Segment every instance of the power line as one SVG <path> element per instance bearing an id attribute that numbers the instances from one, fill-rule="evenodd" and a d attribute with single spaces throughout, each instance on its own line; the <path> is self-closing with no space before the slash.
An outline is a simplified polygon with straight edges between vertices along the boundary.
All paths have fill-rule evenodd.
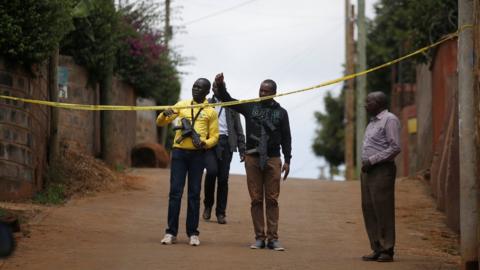
<path id="1" fill-rule="evenodd" d="M 250 0 L 231 7 L 229 8 L 224 9 L 210 14 L 193 20 L 185 23 L 185 25 L 187 25 L 200 21 L 210 18 L 215 16 L 220 15 L 226 12 L 231 11 L 259 0 Z"/>

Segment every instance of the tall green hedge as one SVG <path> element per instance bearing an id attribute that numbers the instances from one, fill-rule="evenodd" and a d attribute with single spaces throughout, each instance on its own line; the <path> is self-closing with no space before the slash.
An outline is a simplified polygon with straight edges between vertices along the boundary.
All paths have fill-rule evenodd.
<path id="1" fill-rule="evenodd" d="M 72 4 L 70 0 L 10 0 L 6 1 L 0 1 L 0 55 L 9 61 L 28 66 L 34 63 L 38 63 L 46 60 L 66 33 L 72 29 L 72 23 L 71 14 Z"/>

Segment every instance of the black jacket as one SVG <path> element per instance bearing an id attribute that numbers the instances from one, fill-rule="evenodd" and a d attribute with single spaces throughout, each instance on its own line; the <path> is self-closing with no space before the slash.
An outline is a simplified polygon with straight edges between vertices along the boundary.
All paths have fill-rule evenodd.
<path id="1" fill-rule="evenodd" d="M 228 140 L 231 152 L 237 152 L 237 147 L 241 157 L 245 152 L 245 138 L 242 125 L 241 123 L 239 114 L 235 111 L 228 107 L 223 107 L 223 113 L 225 113 L 228 131 Z M 216 103 L 215 99 L 211 98 L 207 100 L 210 103 Z"/>
<path id="2" fill-rule="evenodd" d="M 291 155 L 291 135 L 288 114 L 286 110 L 280 106 L 281 105 L 272 99 L 258 103 L 249 103 L 234 105 L 229 107 L 245 116 L 246 126 L 246 134 L 247 140 L 246 144 L 247 150 L 254 149 L 258 146 L 258 141 L 253 138 L 260 138 L 261 134 L 261 125 L 269 126 L 265 129 L 268 134 L 268 146 L 267 155 L 270 157 L 280 157 L 280 146 L 284 156 L 285 163 L 290 163 Z M 218 86 L 218 98 L 224 102 L 231 101 L 235 101 L 226 90 L 225 84 Z M 267 125 L 264 123 L 268 121 Z"/>

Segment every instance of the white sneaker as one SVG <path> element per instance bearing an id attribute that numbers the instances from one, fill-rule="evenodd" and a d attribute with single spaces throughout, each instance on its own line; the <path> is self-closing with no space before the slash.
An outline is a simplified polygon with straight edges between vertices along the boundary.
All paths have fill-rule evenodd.
<path id="1" fill-rule="evenodd" d="M 198 236 L 196 235 L 192 235 L 190 238 L 189 244 L 192 246 L 198 246 L 200 245 L 200 241 Z"/>
<path id="2" fill-rule="evenodd" d="M 161 241 L 162 244 L 167 245 L 174 244 L 176 241 L 176 237 L 171 234 L 165 234 L 164 238 Z"/>

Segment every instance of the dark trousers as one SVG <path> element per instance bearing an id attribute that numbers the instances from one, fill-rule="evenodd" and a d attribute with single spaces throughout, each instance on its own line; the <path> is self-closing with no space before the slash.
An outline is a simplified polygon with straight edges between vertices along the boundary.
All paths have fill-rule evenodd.
<path id="1" fill-rule="evenodd" d="M 395 242 L 395 216 L 394 193 L 396 170 L 395 162 L 387 162 L 374 165 L 367 173 L 362 173 L 361 178 L 361 185 L 362 207 L 366 229 L 372 250 L 378 252 L 384 252 L 393 255 Z"/>
<path id="2" fill-rule="evenodd" d="M 232 159 L 232 153 L 230 149 L 227 136 L 221 135 L 217 146 L 213 149 L 208 151 L 206 158 L 206 163 L 207 173 L 205 178 L 204 191 L 204 206 L 210 208 L 214 205 L 215 189 L 215 184 L 217 181 L 216 206 L 216 216 L 222 215 L 225 216 L 226 212 L 228 193 L 228 181 L 230 168 L 230 164 Z"/>
<path id="3" fill-rule="evenodd" d="M 168 213 L 168 227 L 165 232 L 176 236 L 178 232 L 179 217 L 181 205 L 181 201 L 186 180 L 188 174 L 188 200 L 186 226 L 186 231 L 188 236 L 199 235 L 198 227 L 199 221 L 200 194 L 201 190 L 201 182 L 204 166 L 204 151 L 198 150 L 193 150 L 173 149 L 172 154 L 170 181 L 170 187 Z"/>
<path id="4" fill-rule="evenodd" d="M 281 167 L 282 163 L 280 157 L 270 157 L 264 169 L 261 169 L 259 163 L 259 157 L 254 155 L 245 155 L 245 164 L 247 179 L 247 185 L 251 200 L 251 213 L 255 234 L 255 238 L 258 240 L 278 240 L 278 231 L 279 209 L 278 201 L 280 190 Z M 265 235 L 265 227 L 264 208 L 266 214 L 267 232 Z"/>

